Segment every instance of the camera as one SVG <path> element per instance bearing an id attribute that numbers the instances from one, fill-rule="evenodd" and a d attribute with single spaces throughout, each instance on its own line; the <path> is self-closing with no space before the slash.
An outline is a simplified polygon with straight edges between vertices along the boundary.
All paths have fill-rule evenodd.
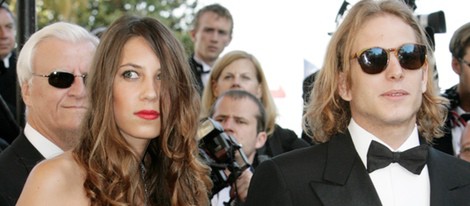
<path id="1" fill-rule="evenodd" d="M 201 119 L 201 123 L 198 129 L 197 136 L 199 143 L 199 153 L 204 162 L 211 167 L 211 178 L 213 183 L 213 187 L 211 192 L 211 196 L 217 193 L 224 188 L 233 184 L 243 171 L 251 167 L 246 156 L 243 151 L 241 146 L 234 137 L 225 133 L 221 124 L 210 118 Z M 227 170 L 231 173 L 227 177 Z"/>

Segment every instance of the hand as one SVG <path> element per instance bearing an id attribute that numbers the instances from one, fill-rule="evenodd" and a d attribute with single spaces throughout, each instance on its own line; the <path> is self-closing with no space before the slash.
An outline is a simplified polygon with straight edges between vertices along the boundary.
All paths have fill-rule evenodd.
<path id="1" fill-rule="evenodd" d="M 252 176 L 253 176 L 253 174 L 249 168 L 242 172 L 242 173 L 237 179 L 237 180 L 233 186 L 232 184 L 232 188 L 230 192 L 232 197 L 234 196 L 236 191 L 238 192 L 238 199 L 243 202 L 245 202 L 247 197 L 248 190 Z M 236 186 L 236 190 L 235 188 Z"/>

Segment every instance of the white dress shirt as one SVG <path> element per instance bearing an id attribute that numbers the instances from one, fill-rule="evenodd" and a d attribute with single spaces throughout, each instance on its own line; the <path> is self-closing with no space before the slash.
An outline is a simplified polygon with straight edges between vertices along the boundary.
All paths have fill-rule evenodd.
<path id="1" fill-rule="evenodd" d="M 426 164 L 420 175 L 414 174 L 401 166 L 397 163 L 392 163 L 388 166 L 374 171 L 369 174 L 383 206 L 401 206 L 405 205 L 422 206 L 430 206 L 430 183 L 428 169 Z M 348 127 L 350 133 L 356 150 L 366 168 L 367 166 L 367 154 L 371 141 L 374 140 L 386 146 L 392 151 L 403 151 L 420 145 L 418 132 L 416 125 L 412 133 L 402 145 L 396 150 L 393 149 L 381 140 L 362 128 L 352 119 Z"/>
<path id="2" fill-rule="evenodd" d="M 11 52 L 3 59 L 2 60 L 5 68 L 8 69 L 10 67 L 10 63 L 9 58 L 11 57 L 12 53 Z"/>
<path id="3" fill-rule="evenodd" d="M 224 206 L 224 202 L 226 202 L 230 201 L 230 193 L 231 187 L 225 187 L 213 196 L 211 200 L 211 206 Z"/>
<path id="4" fill-rule="evenodd" d="M 64 152 L 63 150 L 46 138 L 30 125 L 27 122 L 24 129 L 24 133 L 26 137 L 31 143 L 40 153 L 46 159 L 50 159 Z"/>
<path id="5" fill-rule="evenodd" d="M 458 125 L 453 126 L 451 130 L 452 136 L 452 144 L 454 152 L 454 155 L 456 155 L 460 154 L 460 142 L 462 133 L 465 127 L 466 126 L 464 126 L 460 124 L 456 124 Z M 459 115 L 463 115 L 461 114 L 467 113 L 459 106 L 454 109 L 454 111 Z"/>

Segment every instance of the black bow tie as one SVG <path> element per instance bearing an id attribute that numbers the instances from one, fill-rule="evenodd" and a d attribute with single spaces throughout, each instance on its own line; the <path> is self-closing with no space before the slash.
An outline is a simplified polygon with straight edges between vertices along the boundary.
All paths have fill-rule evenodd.
<path id="1" fill-rule="evenodd" d="M 462 117 L 463 120 L 467 122 L 468 121 L 470 120 L 470 113 L 464 113 L 459 116 Z"/>
<path id="2" fill-rule="evenodd" d="M 427 158 L 428 144 L 421 144 L 421 145 L 402 152 L 394 152 L 390 151 L 387 147 L 375 141 L 372 141 L 369 148 L 367 155 L 367 171 L 370 173 L 378 169 L 383 168 L 387 166 L 391 163 L 397 163 L 411 172 L 415 174 L 419 175 L 426 164 Z"/>

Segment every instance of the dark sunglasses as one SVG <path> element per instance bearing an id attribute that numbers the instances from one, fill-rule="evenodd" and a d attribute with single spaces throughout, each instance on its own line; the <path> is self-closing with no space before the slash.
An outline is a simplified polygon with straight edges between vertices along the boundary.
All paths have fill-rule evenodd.
<path id="1" fill-rule="evenodd" d="M 73 84 L 75 77 L 82 77 L 85 84 L 86 76 L 88 75 L 84 74 L 80 75 L 75 75 L 71 73 L 58 71 L 53 71 L 55 72 L 51 72 L 49 75 L 45 75 L 37 74 L 33 73 L 34 76 L 43 77 L 47 77 L 48 79 L 48 83 L 52 86 L 54 87 L 63 89 L 64 88 L 68 88 Z"/>
<path id="2" fill-rule="evenodd" d="M 425 45 L 408 43 L 396 48 L 387 49 L 379 47 L 375 47 L 362 50 L 356 53 L 352 58 L 353 59 L 357 58 L 360 65 L 362 69 L 365 73 L 372 74 L 378 74 L 386 69 L 390 59 L 390 53 L 393 52 L 398 59 L 401 66 L 405 69 L 412 70 L 416 70 L 421 68 L 424 64 L 426 60 L 426 54 L 427 50 Z"/>

